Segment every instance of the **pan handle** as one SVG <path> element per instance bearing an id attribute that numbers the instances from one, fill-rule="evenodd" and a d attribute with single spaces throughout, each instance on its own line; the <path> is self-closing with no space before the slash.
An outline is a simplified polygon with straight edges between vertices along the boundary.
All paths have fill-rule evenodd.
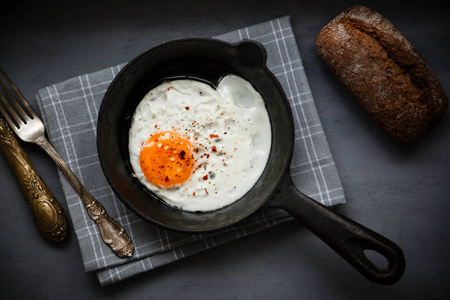
<path id="1" fill-rule="evenodd" d="M 282 180 L 269 206 L 281 208 L 285 210 L 302 223 L 340 255 L 364 276 L 371 281 L 380 284 L 388 285 L 393 284 L 399 280 L 403 274 L 405 269 L 405 261 L 402 250 L 393 242 L 377 233 L 342 215 L 332 210 L 303 194 L 295 187 L 289 174 L 287 174 Z M 388 265 L 386 268 L 380 268 L 370 261 L 364 251 L 367 250 L 372 250 L 379 253 L 387 259 Z M 294 202 L 293 196 L 296 198 Z"/>

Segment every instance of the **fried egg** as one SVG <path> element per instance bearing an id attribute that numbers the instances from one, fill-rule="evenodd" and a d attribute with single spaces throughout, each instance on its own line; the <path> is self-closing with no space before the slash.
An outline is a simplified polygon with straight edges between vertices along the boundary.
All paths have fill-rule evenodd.
<path id="1" fill-rule="evenodd" d="M 219 209 L 240 199 L 255 185 L 265 168 L 271 150 L 271 129 L 269 116 L 262 98 L 249 82 L 236 75 L 227 75 L 221 80 L 216 88 L 199 80 L 183 79 L 167 81 L 149 91 L 138 105 L 133 115 L 129 133 L 129 148 L 130 160 L 134 175 L 145 187 L 171 206 L 188 211 L 202 212 Z"/>

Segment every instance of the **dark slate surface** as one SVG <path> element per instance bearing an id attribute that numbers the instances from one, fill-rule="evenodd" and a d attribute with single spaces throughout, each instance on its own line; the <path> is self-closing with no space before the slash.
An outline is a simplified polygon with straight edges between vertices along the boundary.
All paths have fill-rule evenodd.
<path id="1" fill-rule="evenodd" d="M 447 114 L 434 129 L 413 146 L 399 146 L 390 141 L 366 116 L 320 60 L 314 48 L 314 38 L 323 26 L 343 10 L 355 3 L 365 4 L 381 12 L 410 40 L 439 77 L 446 93 L 450 94 L 450 38 L 449 9 L 445 1 L 192 1 L 71 1 L 2 1 L 0 12 L 0 65 L 13 79 L 37 110 L 35 96 L 39 88 L 79 75 L 128 61 L 153 45 L 173 38 L 195 36 L 212 36 L 289 14 L 319 113 L 347 195 L 347 204 L 335 209 L 394 241 L 404 250 L 407 264 L 403 278 L 394 286 L 381 286 L 368 282 L 305 228 L 294 221 L 236 241 L 108 287 L 101 288 L 94 274 L 84 273 L 76 238 L 72 230 L 64 244 L 56 245 L 43 239 L 35 227 L 17 184 L 4 158 L 0 156 L 0 258 L 0 294 L 2 299 L 296 299 L 444 299 L 449 292 L 448 283 L 450 276 L 450 220 L 447 215 L 450 208 L 450 118 Z M 28 154 L 49 187 L 67 209 L 54 165 L 41 150 L 31 145 L 25 145 Z"/>

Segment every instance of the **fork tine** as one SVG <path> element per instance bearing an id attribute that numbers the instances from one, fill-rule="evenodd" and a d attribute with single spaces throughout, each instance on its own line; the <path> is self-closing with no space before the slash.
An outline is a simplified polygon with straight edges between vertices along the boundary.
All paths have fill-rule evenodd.
<path id="1" fill-rule="evenodd" d="M 18 115 L 9 102 L 3 95 L 4 94 L 0 93 L 0 98 L 3 104 L 4 105 L 0 105 L 0 111 L 5 119 L 9 124 L 12 128 L 20 128 L 20 124 L 24 123 L 23 122 L 23 121 Z M 5 91 L 5 87 L 0 79 L 0 84 Z"/>
<path id="2" fill-rule="evenodd" d="M 0 116 L 4 116 L 3 117 L 8 123 L 12 129 L 15 129 L 17 125 L 16 124 L 10 117 L 10 116 L 7 112 L 3 106 L 4 105 L 0 105 Z M 5 104 L 4 98 L 2 94 L 0 92 L 0 97 L 3 103 Z"/>
<path id="3" fill-rule="evenodd" d="M 17 97 L 13 96 L 10 92 L 9 89 L 5 88 L 5 87 L 0 79 L 1 84 L 6 93 L 12 98 L 10 99 L 14 99 L 17 101 L 12 101 L 14 104 L 16 108 L 21 115 L 25 122 L 30 118 L 32 119 L 37 117 L 37 115 L 26 99 L 20 91 L 6 73 L 1 69 L 0 68 L 0 72 L 10 87 L 15 93 Z M 22 109 L 25 108 L 27 112 L 26 112 Z M 22 104 L 22 106 L 19 105 Z"/>

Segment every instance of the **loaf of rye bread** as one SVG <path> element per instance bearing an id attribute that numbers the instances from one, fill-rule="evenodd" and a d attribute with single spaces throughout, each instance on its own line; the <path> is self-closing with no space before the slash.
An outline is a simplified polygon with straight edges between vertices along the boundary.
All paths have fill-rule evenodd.
<path id="1" fill-rule="evenodd" d="M 447 111 L 448 100 L 442 87 L 437 77 L 419 54 L 400 32 L 386 19 L 372 9 L 362 6 L 355 6 L 348 9 L 339 15 L 323 28 L 316 38 L 315 45 L 320 56 L 372 119 L 394 140 L 403 143 L 413 143 L 440 118 Z"/>

